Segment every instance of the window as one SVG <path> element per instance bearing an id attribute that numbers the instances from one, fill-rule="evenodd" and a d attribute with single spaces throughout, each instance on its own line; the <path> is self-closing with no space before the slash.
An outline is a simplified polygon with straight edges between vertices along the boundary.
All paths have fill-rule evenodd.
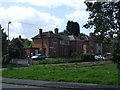
<path id="1" fill-rule="evenodd" d="M 99 53 L 101 53 L 101 50 L 99 50 Z"/>
<path id="2" fill-rule="evenodd" d="M 64 55 L 68 55 L 68 48 L 65 48 L 64 51 Z"/>
<path id="3" fill-rule="evenodd" d="M 54 39 L 53 44 L 57 44 L 57 40 L 56 42 Z"/>
<path id="4" fill-rule="evenodd" d="M 98 46 L 101 47 L 101 44 L 99 42 Z"/>
<path id="5" fill-rule="evenodd" d="M 61 40 L 60 43 L 62 45 L 69 45 L 69 41 L 65 40 Z"/>

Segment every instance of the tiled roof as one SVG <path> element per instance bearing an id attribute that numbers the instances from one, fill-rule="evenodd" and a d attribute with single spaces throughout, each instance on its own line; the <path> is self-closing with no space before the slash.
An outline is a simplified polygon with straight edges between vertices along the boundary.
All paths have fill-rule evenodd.
<path id="1" fill-rule="evenodd" d="M 61 39 L 60 35 L 48 32 L 43 32 L 41 37 L 39 34 L 32 38 L 32 39 L 37 38 L 42 38 L 40 37 L 47 38 L 51 37 L 54 38 L 60 38 Z"/>
<path id="2" fill-rule="evenodd" d="M 49 38 L 49 37 L 53 38 L 57 38 L 63 40 L 71 40 L 69 41 L 75 40 L 79 40 L 80 42 L 81 39 L 73 35 L 69 35 L 69 36 L 57 34 L 49 32 L 43 32 L 41 37 L 39 34 L 33 37 L 32 39 L 33 39 L 37 38 L 35 39 L 43 37 L 41 38 Z"/>
<path id="3" fill-rule="evenodd" d="M 62 40 L 70 40 L 68 36 L 62 35 L 58 35 L 60 36 Z"/>
<path id="4" fill-rule="evenodd" d="M 73 35 L 69 35 L 68 37 L 70 38 L 68 39 L 72 41 L 73 40 L 81 40 L 81 39 Z"/>
<path id="5" fill-rule="evenodd" d="M 43 38 L 50 38 L 48 37 L 54 38 L 58 38 L 64 40 L 69 40 L 69 37 L 64 35 L 57 34 L 48 32 L 43 32 L 42 35 Z M 41 38 L 41 36 L 39 34 L 34 37 L 31 39 L 36 38 Z"/>

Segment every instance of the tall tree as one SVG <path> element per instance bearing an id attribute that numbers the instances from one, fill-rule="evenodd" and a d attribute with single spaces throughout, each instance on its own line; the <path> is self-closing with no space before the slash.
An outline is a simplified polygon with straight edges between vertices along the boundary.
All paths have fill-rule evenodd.
<path id="1" fill-rule="evenodd" d="M 120 29 L 120 1 L 116 2 L 93 2 L 95 3 L 89 2 L 85 2 L 85 3 L 87 7 L 87 9 L 86 10 L 90 12 L 89 16 L 88 20 L 89 19 L 88 23 L 87 23 L 83 26 L 86 28 L 94 28 L 94 32 L 95 36 L 97 36 L 99 39 L 104 40 L 105 37 L 108 36 L 111 38 L 113 38 L 113 34 L 115 33 L 118 34 L 118 32 Z"/>
<path id="2" fill-rule="evenodd" d="M 80 28 L 78 23 L 77 22 L 69 21 L 67 23 L 66 30 L 63 32 L 65 32 L 69 35 L 73 35 L 78 36 L 78 33 L 80 33 Z"/>

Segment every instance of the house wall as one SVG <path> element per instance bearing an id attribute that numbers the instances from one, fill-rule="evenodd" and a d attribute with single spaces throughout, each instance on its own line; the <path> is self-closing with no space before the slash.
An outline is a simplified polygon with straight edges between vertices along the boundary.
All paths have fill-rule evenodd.
<path id="1" fill-rule="evenodd" d="M 46 55 L 48 57 L 56 57 L 69 56 L 71 51 L 71 54 L 73 52 L 77 52 L 75 53 L 79 54 L 83 52 L 82 41 L 78 41 L 74 40 L 73 41 L 63 40 L 56 38 L 43 38 L 43 41 L 42 40 L 41 38 L 37 39 L 33 39 L 33 42 L 32 47 L 35 48 L 39 48 L 39 52 Z M 44 50 L 42 49 L 46 49 L 46 51 L 44 54 Z M 88 46 L 85 48 L 88 49 Z M 42 41 L 43 42 L 43 46 L 42 43 Z"/>
<path id="2" fill-rule="evenodd" d="M 22 49 L 21 58 L 28 58 L 28 56 L 31 57 L 33 56 L 35 52 L 34 53 L 34 48 L 24 48 Z"/>
<path id="3" fill-rule="evenodd" d="M 92 40 L 89 40 L 89 53 L 92 54 L 97 54 L 96 50 L 97 52 L 97 48 L 96 41 Z"/>
<path id="4" fill-rule="evenodd" d="M 103 54 L 103 44 L 101 43 L 96 43 L 96 54 Z"/>
<path id="5" fill-rule="evenodd" d="M 47 56 L 49 56 L 49 48 L 48 48 L 50 43 L 48 42 L 50 42 L 49 38 L 40 39 L 42 38 L 38 39 L 36 38 L 34 39 L 33 40 L 32 47 L 34 48 L 38 48 L 39 50 L 38 54 L 39 53 L 44 54 Z"/>
<path id="6" fill-rule="evenodd" d="M 60 55 L 60 40 L 57 38 L 51 38 L 49 42 L 50 42 L 49 51 L 50 58 L 51 57 L 59 57 Z"/>
<path id="7" fill-rule="evenodd" d="M 103 54 L 110 53 L 111 51 L 110 52 L 111 44 L 103 44 Z"/>
<path id="8" fill-rule="evenodd" d="M 80 52 L 86 54 L 89 53 L 89 42 L 87 41 L 83 41 L 81 42 L 82 44 L 82 52 Z"/>
<path id="9" fill-rule="evenodd" d="M 75 52 L 78 54 L 82 53 L 83 52 L 82 47 L 82 42 L 81 41 L 73 40 L 75 41 L 70 41 L 70 51 Z"/>
<path id="10" fill-rule="evenodd" d="M 72 52 L 76 52 L 77 47 L 76 46 L 76 41 L 70 41 L 70 49 Z"/>
<path id="11" fill-rule="evenodd" d="M 32 47 L 35 48 L 39 48 L 39 53 L 45 54 L 47 57 L 58 57 L 62 56 L 61 52 L 63 52 L 61 48 L 62 48 L 60 44 L 60 40 L 57 38 L 43 38 L 43 40 L 41 39 L 33 39 L 33 42 Z M 64 47 L 63 46 L 63 48 L 64 48 Z"/>

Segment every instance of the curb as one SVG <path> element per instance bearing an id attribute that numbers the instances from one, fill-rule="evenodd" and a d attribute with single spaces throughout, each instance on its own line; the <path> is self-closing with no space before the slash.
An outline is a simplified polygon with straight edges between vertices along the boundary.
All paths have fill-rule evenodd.
<path id="1" fill-rule="evenodd" d="M 74 83 L 64 82 L 60 82 L 46 81 L 31 80 L 16 79 L 4 78 L 2 78 L 2 83 L 12 84 L 23 85 L 33 86 L 42 87 L 54 88 L 65 89 L 91 89 L 93 90 L 96 89 L 94 90 L 99 89 L 105 90 L 104 89 L 106 90 L 107 89 L 119 89 L 120 87 L 120 86 L 105 85 L 94 84 L 90 84 L 78 83 Z"/>

